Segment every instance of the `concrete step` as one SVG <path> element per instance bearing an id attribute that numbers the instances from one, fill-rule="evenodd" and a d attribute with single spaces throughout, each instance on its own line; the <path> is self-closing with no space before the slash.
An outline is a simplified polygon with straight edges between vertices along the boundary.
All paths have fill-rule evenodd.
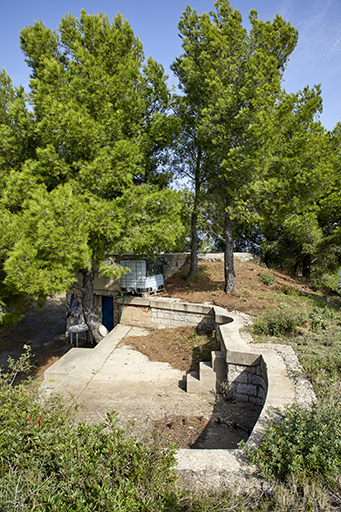
<path id="1" fill-rule="evenodd" d="M 196 372 L 191 372 L 186 375 L 186 389 L 187 393 L 196 393 L 200 392 L 200 385 L 199 374 Z"/>
<path id="2" fill-rule="evenodd" d="M 211 354 L 213 372 L 214 371 L 216 375 L 216 390 L 218 393 L 221 392 L 221 388 L 220 383 L 222 382 L 226 383 L 227 378 L 226 363 L 225 357 L 223 352 L 221 351 L 212 351 Z"/>
<path id="3" fill-rule="evenodd" d="M 210 362 L 199 362 L 199 374 L 197 379 L 195 373 L 195 372 L 187 375 L 187 393 L 201 393 L 209 391 L 216 391 L 216 375 L 214 371 Z"/>
<path id="4" fill-rule="evenodd" d="M 94 350 L 90 348 L 72 348 L 57 361 L 44 372 L 44 381 L 49 382 L 61 382 L 80 362 L 88 353 Z"/>
<path id="5" fill-rule="evenodd" d="M 212 362 L 199 362 L 199 373 L 193 372 L 187 374 L 187 384 L 186 389 L 188 393 L 201 393 L 211 391 L 215 392 L 220 390 L 220 382 L 226 381 L 226 366 L 223 352 L 219 351 L 211 351 L 211 358 Z"/>

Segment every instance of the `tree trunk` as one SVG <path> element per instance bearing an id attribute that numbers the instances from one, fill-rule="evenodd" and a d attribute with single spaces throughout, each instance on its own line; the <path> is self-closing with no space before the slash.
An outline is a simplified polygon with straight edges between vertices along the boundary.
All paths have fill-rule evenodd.
<path id="1" fill-rule="evenodd" d="M 198 244 L 197 221 L 197 208 L 195 205 L 195 209 L 192 213 L 191 220 L 191 249 L 190 264 L 190 268 L 188 273 L 186 277 L 187 280 L 195 276 L 197 272 L 198 258 L 197 251 L 198 253 Z"/>
<path id="2" fill-rule="evenodd" d="M 94 270 L 85 269 L 81 271 L 83 278 L 83 287 L 81 288 L 82 294 L 82 305 L 85 321 L 89 328 L 91 332 L 93 337 L 97 343 L 101 341 L 108 332 L 105 326 L 101 323 L 96 315 L 94 305 L 93 280 L 94 282 Z"/>
<path id="3" fill-rule="evenodd" d="M 198 210 L 199 197 L 201 185 L 200 178 L 201 155 L 201 151 L 199 149 L 197 156 L 195 171 L 194 198 L 193 211 L 191 217 L 191 247 L 190 268 L 185 280 L 192 278 L 196 275 L 197 271 L 198 261 L 198 234 L 197 230 Z"/>
<path id="4" fill-rule="evenodd" d="M 237 288 L 236 283 L 236 278 L 234 269 L 233 250 L 233 236 L 232 231 L 233 223 L 231 219 L 228 210 L 225 214 L 224 231 L 225 250 L 224 253 L 224 267 L 225 285 L 224 289 L 225 293 L 236 291 Z"/>
<path id="5" fill-rule="evenodd" d="M 311 274 L 311 255 L 308 254 L 303 257 L 302 272 L 302 276 L 308 278 L 310 278 Z"/>

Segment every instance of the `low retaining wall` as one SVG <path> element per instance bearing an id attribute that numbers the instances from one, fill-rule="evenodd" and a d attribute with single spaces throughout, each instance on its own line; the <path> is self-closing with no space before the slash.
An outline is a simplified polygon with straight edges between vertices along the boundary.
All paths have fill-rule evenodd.
<path id="1" fill-rule="evenodd" d="M 182 326 L 194 326 L 204 331 L 212 331 L 215 327 L 215 322 L 214 313 L 212 306 L 206 305 L 187 303 L 183 303 L 173 299 L 161 298 L 152 298 L 126 297 L 123 307 L 123 298 L 118 298 L 117 303 L 123 310 L 120 323 L 124 325 L 130 325 L 156 329 L 171 328 Z"/>

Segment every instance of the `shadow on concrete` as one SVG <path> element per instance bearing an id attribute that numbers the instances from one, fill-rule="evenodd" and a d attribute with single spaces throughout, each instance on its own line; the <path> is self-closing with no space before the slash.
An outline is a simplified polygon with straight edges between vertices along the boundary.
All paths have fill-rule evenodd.
<path id="1" fill-rule="evenodd" d="M 195 442 L 188 446 L 192 449 L 234 449 L 238 448 L 238 443 L 242 441 L 247 441 L 259 417 L 262 407 L 254 405 L 249 403 L 229 401 L 217 394 L 218 398 L 211 417 L 206 426 Z"/>
<path id="2" fill-rule="evenodd" d="M 65 337 L 66 326 L 65 305 L 65 296 L 62 296 L 48 299 L 44 308 L 40 309 L 34 304 L 31 310 L 23 317 L 21 321 L 14 325 L 10 324 L 0 331 L 0 366 L 5 372 L 8 368 L 8 356 L 17 361 L 25 351 L 24 345 L 30 346 L 32 356 L 31 358 L 32 368 L 30 375 L 35 378 L 42 378 L 44 371 L 72 348 L 76 345 L 70 345 L 69 337 Z M 92 345 L 85 341 L 80 340 L 79 347 L 91 347 Z M 15 382 L 20 382 L 28 376 L 22 373 Z"/>

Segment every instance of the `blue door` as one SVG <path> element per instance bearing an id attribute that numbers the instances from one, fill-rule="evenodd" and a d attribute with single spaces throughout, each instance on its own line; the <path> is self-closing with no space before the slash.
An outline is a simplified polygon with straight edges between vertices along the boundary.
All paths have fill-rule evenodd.
<path id="1" fill-rule="evenodd" d="M 103 325 L 107 328 L 109 332 L 113 329 L 114 325 L 114 308 L 113 297 L 102 296 L 102 321 Z"/>

